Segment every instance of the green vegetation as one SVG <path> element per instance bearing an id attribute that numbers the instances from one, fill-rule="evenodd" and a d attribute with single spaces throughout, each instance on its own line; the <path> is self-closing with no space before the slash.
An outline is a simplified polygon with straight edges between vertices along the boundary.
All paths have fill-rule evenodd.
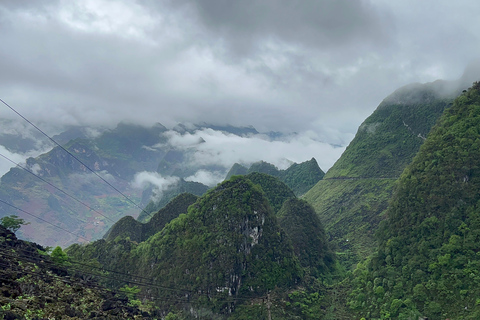
<path id="1" fill-rule="evenodd" d="M 259 185 L 265 193 L 265 197 L 266 196 L 275 213 L 279 211 L 285 201 L 292 198 L 295 198 L 295 195 L 291 189 L 289 189 L 287 185 L 279 180 L 279 179 L 267 174 L 257 172 L 253 172 L 244 176 L 255 184 Z"/>
<path id="2" fill-rule="evenodd" d="M 232 176 L 237 175 L 246 175 L 248 172 L 248 168 L 245 167 L 237 163 L 235 163 L 229 171 L 226 176 L 226 180 L 230 179 Z"/>
<path id="3" fill-rule="evenodd" d="M 89 318 L 104 319 L 154 319 L 153 314 L 139 310 L 135 305 L 130 304 L 128 299 L 116 297 L 115 293 L 101 286 L 76 266 L 57 262 L 64 261 L 66 257 L 60 247 L 54 249 L 51 256 L 44 254 L 45 249 L 38 245 L 17 239 L 14 233 L 0 225 L 0 263 L 2 267 L 0 271 L 0 319 L 85 319 Z"/>
<path id="4" fill-rule="evenodd" d="M 163 192 L 162 197 L 158 202 L 150 201 L 144 209 L 138 216 L 137 220 L 141 222 L 147 222 L 152 217 L 153 213 L 157 212 L 161 209 L 165 207 L 170 201 L 179 195 L 183 193 L 189 193 L 196 196 L 200 196 L 206 193 L 209 187 L 199 182 L 187 181 L 180 179 L 179 183 L 174 186 Z M 151 192 L 146 194 L 145 195 L 145 191 L 143 198 L 151 196 Z"/>
<path id="5" fill-rule="evenodd" d="M 184 193 L 179 195 L 172 200 L 163 208 L 153 215 L 151 219 L 148 222 L 144 223 L 139 222 L 130 216 L 127 216 L 121 219 L 111 227 L 104 237 L 108 241 L 114 241 L 117 237 L 128 238 L 132 241 L 139 242 L 146 241 L 149 237 L 162 230 L 165 225 L 173 219 L 177 217 L 181 214 L 187 212 L 188 207 L 194 203 L 199 198 L 196 196 L 188 193 Z"/>
<path id="6" fill-rule="evenodd" d="M 358 262 L 363 260 L 375 250 L 376 245 L 374 236 L 379 224 L 385 217 L 385 212 L 396 180 L 407 165 L 411 162 L 430 130 L 442 113 L 452 102 L 453 98 L 446 98 L 436 90 L 437 83 L 409 85 L 398 90 L 384 100 L 373 114 L 363 122 L 354 138 L 340 158 L 319 182 L 305 194 L 304 199 L 312 205 L 318 214 L 327 232 L 331 238 L 340 261 L 345 268 L 353 269 Z"/>
<path id="7" fill-rule="evenodd" d="M 302 273 L 289 241 L 278 225 L 274 214 L 262 191 L 246 178 L 236 176 L 210 191 L 189 208 L 188 213 L 173 220 L 161 231 L 139 245 L 133 252 L 138 269 L 141 274 L 157 278 L 162 285 L 169 287 L 185 288 L 185 292 L 177 292 L 178 297 L 188 295 L 190 300 L 222 314 L 234 308 L 234 298 L 247 297 L 257 297 L 276 287 L 287 287 L 299 281 Z M 170 296 L 175 293 L 160 290 L 157 294 L 162 297 Z M 206 299 L 205 293 L 211 297 Z"/>
<path id="8" fill-rule="evenodd" d="M 299 164 L 295 163 L 285 170 L 280 170 L 272 164 L 262 161 L 257 162 L 252 164 L 249 169 L 237 163 L 233 165 L 227 175 L 227 179 L 234 175 L 242 175 L 254 173 L 254 172 L 259 173 L 267 174 L 275 177 L 286 184 L 294 193 L 297 197 L 303 195 L 319 181 L 323 178 L 324 173 L 320 168 L 314 157 L 310 160 Z"/>
<path id="9" fill-rule="evenodd" d="M 30 224 L 29 222 L 25 222 L 25 220 L 15 215 L 9 215 L 11 216 L 7 216 L 0 218 L 0 225 L 9 230 L 15 233 L 22 225 L 26 225 Z"/>
<path id="10" fill-rule="evenodd" d="M 359 266 L 355 272 L 353 282 L 355 287 L 349 305 L 365 317 L 383 319 L 407 319 L 413 315 L 420 315 L 433 319 L 478 319 L 480 315 L 478 299 L 480 292 L 480 257 L 478 253 L 478 244 L 480 239 L 480 85 L 476 82 L 472 88 L 455 100 L 454 105 L 445 112 L 411 164 L 402 174 L 387 212 L 388 218 L 379 230 L 379 248 L 369 260 Z"/>
<path id="11" fill-rule="evenodd" d="M 328 244 L 323 226 L 314 210 L 306 201 L 297 199 L 290 199 L 285 202 L 278 214 L 280 226 L 284 229 L 292 241 L 295 253 L 303 267 L 307 269 L 312 276 L 319 277 L 330 275 L 334 268 L 335 257 Z"/>

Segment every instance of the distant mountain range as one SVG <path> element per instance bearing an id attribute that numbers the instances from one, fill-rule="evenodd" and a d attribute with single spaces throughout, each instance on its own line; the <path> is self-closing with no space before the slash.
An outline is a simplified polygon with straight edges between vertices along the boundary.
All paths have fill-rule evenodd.
<path id="1" fill-rule="evenodd" d="M 211 186 L 190 180 L 197 172 L 205 172 L 221 177 L 230 169 L 222 164 L 203 164 L 196 161 L 197 143 L 202 143 L 201 139 L 185 148 L 170 141 L 172 135 L 191 135 L 203 130 L 244 137 L 260 134 L 252 127 L 215 126 L 206 124 L 196 125 L 178 125 L 170 130 L 160 124 L 148 127 L 121 122 L 115 129 L 83 127 L 71 127 L 53 136 L 54 140 L 71 153 L 70 155 L 58 146 L 51 147 L 50 151 L 27 159 L 25 164 L 12 169 L 1 178 L 0 197 L 5 203 L 0 203 L 0 217 L 15 214 L 26 218 L 31 224 L 22 228 L 19 235 L 36 242 L 52 246 L 60 245 L 65 246 L 79 241 L 92 240 L 102 237 L 116 221 L 127 215 L 138 217 L 140 221 L 146 221 L 178 194 L 188 192 L 199 196 L 205 193 Z M 0 134 L 0 142 L 5 142 L 4 147 L 12 153 L 31 152 L 40 146 L 38 141 L 49 141 L 42 134 L 29 130 L 14 130 L 16 123 L 5 120 L 4 132 Z M 41 149 L 55 144 L 47 142 L 40 145 Z M 278 133 L 270 134 L 280 139 Z M 312 179 L 317 179 L 318 172 Z"/>

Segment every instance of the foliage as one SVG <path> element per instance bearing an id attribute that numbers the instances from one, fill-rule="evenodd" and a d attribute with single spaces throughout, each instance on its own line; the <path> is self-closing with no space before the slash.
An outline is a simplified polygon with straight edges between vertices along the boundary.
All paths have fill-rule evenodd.
<path id="1" fill-rule="evenodd" d="M 373 252 L 376 246 L 374 234 L 380 223 L 385 217 L 385 212 L 396 180 L 407 165 L 411 162 L 430 130 L 442 113 L 444 109 L 450 105 L 453 98 L 447 98 L 441 93 L 437 92 L 434 84 L 408 86 L 398 90 L 382 102 L 374 113 L 363 122 L 356 135 L 340 158 L 327 173 L 321 181 L 305 194 L 304 198 L 314 207 L 331 238 L 343 266 L 350 269 Z"/>
<path id="2" fill-rule="evenodd" d="M 191 301 L 206 305 L 217 312 L 227 312 L 233 307 L 229 297 L 252 297 L 260 295 L 277 286 L 284 287 L 297 283 L 301 276 L 301 271 L 289 241 L 284 233 L 279 227 L 271 208 L 261 189 L 255 186 L 246 178 L 236 176 L 204 195 L 191 207 L 186 215 L 182 215 L 168 223 L 164 229 L 136 247 L 133 253 L 140 274 L 156 277 L 161 284 L 168 287 L 188 288 L 187 292 L 178 292 L 180 296 L 188 296 Z M 175 294 L 170 292 L 161 291 L 157 293 L 162 296 Z M 210 298 L 204 299 L 206 293 Z"/>
<path id="3" fill-rule="evenodd" d="M 55 255 L 63 256 L 62 251 L 59 247 L 55 249 L 51 256 L 42 255 L 37 251 L 44 251 L 42 247 L 36 244 L 20 240 L 10 231 L 0 225 L 0 262 L 3 267 L 0 270 L 0 279 L 2 279 L 2 286 L 0 292 L 0 319 L 85 319 L 89 318 L 106 319 L 118 319 L 119 314 L 126 319 L 142 319 L 140 310 L 134 306 L 127 306 L 124 299 L 115 298 L 114 294 L 91 279 L 86 280 L 85 274 L 74 269 L 72 265 L 61 265 L 54 263 Z M 145 318 L 152 318 L 150 313 L 144 313 Z"/>
<path id="4" fill-rule="evenodd" d="M 51 253 L 50 256 L 54 262 L 60 265 L 70 265 L 69 259 L 67 254 L 64 252 L 60 246 L 58 246 L 54 248 Z"/>
<path id="5" fill-rule="evenodd" d="M 480 294 L 480 257 L 478 250 L 480 235 L 480 86 L 475 86 L 456 99 L 452 107 L 446 111 L 409 167 L 403 172 L 388 210 L 388 218 L 379 231 L 379 248 L 369 261 L 359 266 L 355 272 L 354 282 L 355 288 L 350 303 L 352 308 L 371 318 L 406 318 L 411 314 L 420 314 L 431 319 L 476 319 L 480 314 L 480 308 L 475 300 Z"/>
<path id="6" fill-rule="evenodd" d="M 242 175 L 254 173 L 261 173 L 270 175 L 275 177 L 286 184 L 294 193 L 297 196 L 301 196 L 311 188 L 324 177 L 324 173 L 320 168 L 314 157 L 310 160 L 299 164 L 295 163 L 285 170 L 280 170 L 272 164 L 262 161 L 257 162 L 252 164 L 248 170 L 244 167 L 238 164 L 234 164 L 227 175 L 227 179 L 234 175 Z"/>
<path id="7" fill-rule="evenodd" d="M 303 267 L 309 269 L 309 273 L 316 277 L 325 277 L 329 272 L 333 271 L 335 263 L 335 255 L 331 250 L 327 241 L 324 229 L 318 217 L 312 207 L 306 201 L 297 199 L 290 199 L 285 202 L 278 214 L 280 226 L 284 229 L 292 241 L 295 253 Z"/>
<path id="8" fill-rule="evenodd" d="M 31 223 L 29 222 L 25 223 L 25 220 L 15 215 L 9 215 L 11 216 L 7 216 L 0 218 L 0 224 L 7 229 L 15 233 L 22 225 L 27 225 Z"/>
<path id="9" fill-rule="evenodd" d="M 149 237 L 162 230 L 165 225 L 173 219 L 177 217 L 181 214 L 187 212 L 188 207 L 194 203 L 199 198 L 196 196 L 188 193 L 184 193 L 177 196 L 167 204 L 164 208 L 160 209 L 157 213 L 153 214 L 151 219 L 147 223 L 142 223 L 129 216 L 124 217 L 114 224 L 104 237 L 108 241 L 112 241 L 118 237 L 123 238 L 130 238 L 131 241 L 140 242 L 147 240 Z"/>
<path id="10" fill-rule="evenodd" d="M 257 172 L 253 172 L 244 176 L 255 184 L 259 185 L 265 193 L 265 195 L 269 201 L 275 213 L 279 211 L 285 201 L 292 198 L 295 198 L 295 195 L 291 189 L 289 189 L 287 185 L 279 180 L 279 179 L 267 174 Z"/>
<path id="11" fill-rule="evenodd" d="M 239 175 L 246 175 L 248 172 L 248 168 L 245 167 L 240 164 L 236 163 L 235 163 L 228 172 L 225 179 L 226 180 L 230 179 L 232 176 Z"/>
<path id="12" fill-rule="evenodd" d="M 206 193 L 209 187 L 201 183 L 190 181 L 184 181 L 182 178 L 177 185 L 163 192 L 163 196 L 158 202 L 150 201 L 144 209 L 139 215 L 137 220 L 144 223 L 149 221 L 153 214 L 164 208 L 168 204 L 179 195 L 183 193 L 188 193 L 196 196 L 200 196 Z M 143 198 L 147 197 L 149 198 L 152 194 L 147 192 L 147 194 L 144 194 Z"/>

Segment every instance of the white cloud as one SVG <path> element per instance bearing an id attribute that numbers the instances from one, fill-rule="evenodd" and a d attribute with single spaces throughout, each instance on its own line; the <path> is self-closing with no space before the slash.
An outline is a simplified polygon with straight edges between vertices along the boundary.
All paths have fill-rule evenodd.
<path id="1" fill-rule="evenodd" d="M 151 172 L 143 171 L 136 174 L 131 184 L 134 188 L 143 189 L 152 186 L 153 195 L 152 200 L 157 203 L 163 196 L 163 192 L 176 185 L 179 181 L 179 177 L 170 177 L 172 176 L 164 177 L 156 172 Z"/>
<path id="2" fill-rule="evenodd" d="M 25 161 L 26 157 L 24 155 L 13 153 L 6 149 L 4 146 L 0 145 L 0 153 L 16 163 L 20 163 Z M 6 159 L 2 157 L 0 160 L 0 175 L 2 175 L 8 172 L 11 168 L 16 167 L 16 165 Z"/>
<path id="3" fill-rule="evenodd" d="M 185 178 L 184 180 L 188 181 L 192 181 L 201 183 L 210 187 L 213 187 L 225 179 L 225 173 L 223 172 L 213 172 L 205 170 L 199 170 L 193 175 Z"/>
<path id="4" fill-rule="evenodd" d="M 182 134 L 175 132 L 168 133 L 170 138 L 169 142 L 173 147 L 182 148 L 190 151 L 190 157 L 189 161 L 197 165 L 220 165 L 228 169 L 236 162 L 244 164 L 250 164 L 261 160 L 266 161 L 275 165 L 279 168 L 284 169 L 293 162 L 299 163 L 315 157 L 321 168 L 325 171 L 332 166 L 344 150 L 344 147 L 335 147 L 327 143 L 319 141 L 318 135 L 312 131 L 308 131 L 302 134 L 289 135 L 281 140 L 271 140 L 266 136 L 261 134 L 244 137 L 210 129 L 202 129 L 194 132 L 193 134 L 189 133 Z M 192 141 L 197 141 L 203 139 L 203 143 L 196 145 L 192 148 Z"/>

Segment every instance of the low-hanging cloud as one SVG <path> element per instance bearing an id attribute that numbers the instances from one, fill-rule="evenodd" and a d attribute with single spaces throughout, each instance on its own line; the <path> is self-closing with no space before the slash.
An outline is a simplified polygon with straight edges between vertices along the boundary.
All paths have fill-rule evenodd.
<path id="1" fill-rule="evenodd" d="M 210 187 L 214 186 L 220 182 L 225 179 L 225 172 L 211 171 L 210 171 L 202 169 L 197 171 L 194 175 L 184 178 L 185 181 L 192 181 L 201 183 Z"/>
<path id="2" fill-rule="evenodd" d="M 235 162 L 247 165 L 261 160 L 266 161 L 275 165 L 280 169 L 284 169 L 289 166 L 293 162 L 299 163 L 315 157 L 321 168 L 325 171 L 332 166 L 344 150 L 344 147 L 336 147 L 324 142 L 319 141 L 318 135 L 311 131 L 305 133 L 289 135 L 278 140 L 272 140 L 266 135 L 260 134 L 244 137 L 210 129 L 197 130 L 193 133 L 180 133 L 172 131 L 168 133 L 170 143 L 172 147 L 188 150 L 191 158 L 189 161 L 198 165 L 208 166 L 211 165 L 219 165 L 229 169 Z M 199 141 L 201 138 L 203 142 L 192 146 L 192 141 Z"/>
<path id="3" fill-rule="evenodd" d="M 139 189 L 144 189 L 148 187 L 152 187 L 152 200 L 157 203 L 163 196 L 163 192 L 174 186 L 179 182 L 180 178 L 170 176 L 164 177 L 158 173 L 154 172 L 143 171 L 136 174 L 135 175 L 131 183 L 132 187 Z"/>

